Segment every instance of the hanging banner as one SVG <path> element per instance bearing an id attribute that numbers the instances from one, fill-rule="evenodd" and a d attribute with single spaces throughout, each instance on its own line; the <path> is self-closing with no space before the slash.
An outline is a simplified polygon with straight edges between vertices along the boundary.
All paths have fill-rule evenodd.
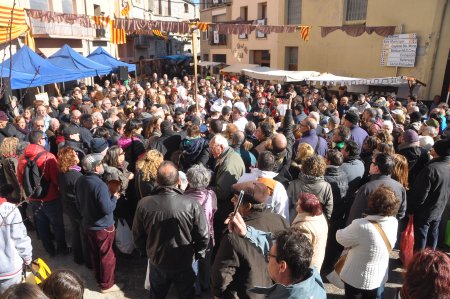
<path id="1" fill-rule="evenodd" d="M 213 43 L 215 44 L 219 44 L 219 32 L 217 31 L 213 31 Z"/>

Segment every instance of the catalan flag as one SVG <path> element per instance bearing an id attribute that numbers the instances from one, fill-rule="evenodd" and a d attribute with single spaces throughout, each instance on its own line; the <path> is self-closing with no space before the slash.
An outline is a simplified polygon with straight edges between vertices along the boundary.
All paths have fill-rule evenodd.
<path id="1" fill-rule="evenodd" d="M 168 40 L 168 36 L 167 33 L 164 33 L 159 30 L 153 29 L 152 30 L 153 35 L 157 37 L 166 41 Z"/>
<path id="2" fill-rule="evenodd" d="M 197 24 L 197 28 L 202 32 L 206 32 L 208 29 L 208 24 L 204 22 L 198 22 Z"/>
<path id="3" fill-rule="evenodd" d="M 108 16 L 93 16 L 92 18 L 97 26 L 97 28 L 104 28 L 110 24 L 110 17 Z"/>
<path id="4" fill-rule="evenodd" d="M 0 44 L 4 43 L 9 41 L 11 35 L 11 40 L 16 39 L 24 33 L 30 30 L 26 22 L 24 9 L 15 7 L 12 14 L 12 7 L 0 6 Z"/>
<path id="5" fill-rule="evenodd" d="M 300 38 L 301 36 L 302 40 L 307 41 L 309 40 L 309 38 L 311 26 L 300 26 L 298 27 L 300 34 Z"/>
<path id="6" fill-rule="evenodd" d="M 110 40 L 112 44 L 126 44 L 126 33 L 124 29 L 119 29 L 115 28 L 115 20 L 111 20 L 110 23 Z"/>
<path id="7" fill-rule="evenodd" d="M 129 1 L 127 0 L 123 0 L 122 2 L 122 6 L 121 15 L 125 17 L 129 17 L 130 9 Z"/>

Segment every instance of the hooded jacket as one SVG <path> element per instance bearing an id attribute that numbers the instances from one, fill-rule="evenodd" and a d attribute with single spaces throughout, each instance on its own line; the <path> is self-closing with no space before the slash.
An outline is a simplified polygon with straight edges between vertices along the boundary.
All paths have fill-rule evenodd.
<path id="1" fill-rule="evenodd" d="M 329 183 L 324 180 L 324 177 L 316 177 L 308 175 L 301 174 L 299 178 L 291 182 L 287 191 L 288 197 L 290 200 L 290 219 L 295 219 L 297 213 L 296 209 L 297 201 L 299 193 L 304 192 L 311 193 L 317 196 L 322 205 L 324 215 L 328 221 L 331 217 L 333 209 L 333 196 L 332 189 Z"/>
<path id="2" fill-rule="evenodd" d="M 49 188 L 46 196 L 40 199 L 29 198 L 30 201 L 40 201 L 47 202 L 58 199 L 60 195 L 59 191 L 58 180 L 58 176 L 59 172 L 57 158 L 51 153 L 46 151 L 42 146 L 35 144 L 29 144 L 25 149 L 24 153 L 19 159 L 17 169 L 17 178 L 21 187 L 23 182 L 23 176 L 25 168 L 27 162 L 26 158 L 33 160 L 38 154 L 42 152 L 46 152 L 37 161 L 37 165 L 43 176 L 49 183 Z"/>
<path id="3" fill-rule="evenodd" d="M 32 249 L 31 240 L 28 236 L 24 223 L 18 208 L 14 204 L 6 202 L 5 198 L 0 198 L 0 269 L 0 281 L 2 280 L 9 279 L 19 274 L 22 270 L 23 263 L 30 264 L 32 259 Z"/>
<path id="4" fill-rule="evenodd" d="M 200 137 L 198 138 L 186 138 L 183 140 L 181 145 L 182 153 L 180 160 L 182 168 L 186 171 L 193 165 L 198 164 L 206 165 L 209 159 L 208 141 L 205 139 Z"/>

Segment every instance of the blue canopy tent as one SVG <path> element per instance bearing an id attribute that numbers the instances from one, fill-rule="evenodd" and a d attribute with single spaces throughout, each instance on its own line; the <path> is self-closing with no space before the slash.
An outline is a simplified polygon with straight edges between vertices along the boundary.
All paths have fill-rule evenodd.
<path id="1" fill-rule="evenodd" d="M 78 53 L 69 46 L 66 43 L 62 48 L 48 58 L 50 62 L 58 66 L 63 67 L 75 71 L 81 72 L 83 75 L 83 77 L 93 77 L 99 75 L 105 75 L 110 73 L 112 69 L 110 66 L 106 66 L 95 62 L 89 59 L 84 57 Z"/>
<path id="2" fill-rule="evenodd" d="M 19 72 L 13 70 L 11 73 L 11 89 L 15 89 L 26 88 L 32 85 L 32 83 L 36 81 L 41 80 L 40 75 L 36 74 L 36 77 L 33 75 L 27 73 Z M 9 78 L 10 73 L 10 69 L 5 67 L 4 66 L 1 70 L 1 65 L 0 68 L 0 77 L 5 78 L 2 80 L 7 80 L 5 79 Z"/>
<path id="3" fill-rule="evenodd" d="M 118 72 L 119 67 L 123 66 L 128 67 L 128 72 L 133 72 L 136 70 L 136 66 L 133 64 L 129 64 L 116 59 L 112 56 L 105 50 L 101 47 L 98 47 L 97 49 L 87 56 L 87 58 L 93 61 L 103 65 L 112 67 L 112 71 L 116 73 Z"/>
<path id="4" fill-rule="evenodd" d="M 83 74 L 78 71 L 70 70 L 56 66 L 47 60 L 43 58 L 34 52 L 28 47 L 28 46 L 24 46 L 10 58 L 3 62 L 3 71 L 1 75 L 3 77 L 8 77 L 10 71 L 4 71 L 9 69 L 11 59 L 12 61 L 12 69 L 13 71 L 11 79 L 11 88 L 14 89 L 39 86 L 55 83 L 80 79 L 84 77 Z"/>

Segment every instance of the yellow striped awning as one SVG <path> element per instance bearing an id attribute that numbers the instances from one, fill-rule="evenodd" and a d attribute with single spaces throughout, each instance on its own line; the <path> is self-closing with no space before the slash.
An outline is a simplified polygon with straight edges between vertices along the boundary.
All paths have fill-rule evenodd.
<path id="1" fill-rule="evenodd" d="M 11 41 L 17 38 L 29 30 L 29 26 L 26 22 L 25 16 L 26 16 L 24 9 L 20 8 L 14 8 L 12 16 L 12 24 L 11 21 L 11 17 L 12 7 L 0 6 L 0 43 L 4 43 L 9 41 L 11 35 Z"/>

